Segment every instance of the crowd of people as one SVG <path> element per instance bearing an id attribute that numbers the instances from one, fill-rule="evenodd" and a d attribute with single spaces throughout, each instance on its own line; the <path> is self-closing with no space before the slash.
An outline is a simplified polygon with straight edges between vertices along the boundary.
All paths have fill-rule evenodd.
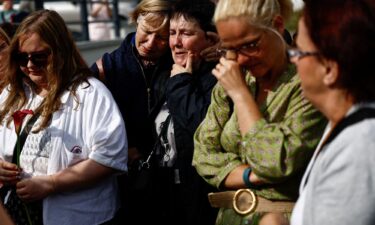
<path id="1" fill-rule="evenodd" d="M 375 2 L 371 0 L 305 0 L 294 41 L 285 26 L 292 12 L 291 0 L 141 0 L 130 16 L 137 29 L 129 33 L 118 48 L 101 56 L 93 65 L 87 65 L 62 17 L 54 10 L 38 10 L 25 17 L 14 34 L 0 30 L 0 224 L 35 225 L 144 225 L 148 224 L 209 225 L 255 225 L 374 224 L 375 174 L 372 164 L 375 159 L 375 139 L 371 137 L 375 129 L 375 75 L 372 71 L 372 54 L 375 50 Z M 109 3 L 105 1 L 96 3 L 98 8 Z"/>

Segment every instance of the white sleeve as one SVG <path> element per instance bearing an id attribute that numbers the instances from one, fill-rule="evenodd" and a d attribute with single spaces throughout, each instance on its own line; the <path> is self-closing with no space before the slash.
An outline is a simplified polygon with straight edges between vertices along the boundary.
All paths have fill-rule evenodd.
<path id="1" fill-rule="evenodd" d="M 99 163 L 106 166 L 123 171 L 127 171 L 127 150 L 128 146 L 125 125 L 121 114 L 116 103 L 108 89 L 99 81 L 95 79 L 89 79 L 93 89 L 84 106 L 85 115 L 88 115 L 85 125 L 89 140 L 88 142 L 91 152 L 89 157 Z"/>

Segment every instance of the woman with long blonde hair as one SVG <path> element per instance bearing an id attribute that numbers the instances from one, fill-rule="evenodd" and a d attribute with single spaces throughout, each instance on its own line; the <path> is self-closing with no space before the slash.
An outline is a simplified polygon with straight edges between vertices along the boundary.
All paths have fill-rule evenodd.
<path id="1" fill-rule="evenodd" d="M 117 106 L 108 89 L 98 80 L 92 76 L 62 18 L 56 11 L 42 10 L 33 13 L 21 23 L 9 47 L 6 63 L 5 86 L 0 96 L 0 182 L 7 191 L 4 205 L 17 224 L 85 224 L 89 225 L 113 222 L 120 206 L 116 175 L 127 171 L 127 143 L 125 126 Z"/>

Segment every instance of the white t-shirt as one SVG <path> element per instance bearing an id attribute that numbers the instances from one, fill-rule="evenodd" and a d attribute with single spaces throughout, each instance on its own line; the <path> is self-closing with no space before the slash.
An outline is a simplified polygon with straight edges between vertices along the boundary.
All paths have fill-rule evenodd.
<path id="1" fill-rule="evenodd" d="M 160 152 L 161 149 L 157 149 L 159 152 L 154 153 L 157 155 L 162 155 L 161 160 L 161 162 L 159 162 L 160 166 L 165 167 L 173 167 L 177 158 L 177 153 L 175 140 L 174 133 L 174 128 L 173 121 L 171 118 L 168 125 L 166 137 L 167 137 L 167 142 L 164 141 L 163 137 L 160 138 L 161 143 L 164 147 L 162 152 Z M 170 114 L 166 103 L 164 103 L 160 111 L 155 120 L 156 131 L 158 136 L 159 136 L 163 126 L 162 126 L 165 121 Z"/>
<path id="2" fill-rule="evenodd" d="M 53 174 L 83 160 L 91 159 L 101 164 L 123 172 L 127 171 L 127 144 L 125 126 L 119 110 L 110 92 L 101 82 L 94 78 L 89 78 L 90 87 L 85 83 L 80 85 L 76 92 L 79 102 L 79 106 L 70 92 L 65 92 L 61 98 L 62 109 L 54 113 L 50 125 L 42 133 L 29 135 L 25 143 L 27 146 L 21 156 L 21 166 L 26 168 L 27 172 L 32 175 L 45 174 Z M 113 218 L 120 205 L 117 184 L 116 175 L 112 175 L 97 183 L 92 187 L 77 191 L 63 192 L 46 197 L 43 201 L 43 219 L 45 225 L 73 225 L 77 224 L 88 225 L 100 224 Z M 0 125 L 0 158 L 11 161 L 16 140 L 13 122 L 8 126 Z M 26 85 L 28 100 L 27 106 L 33 109 L 41 102 L 41 98 L 31 94 L 30 90 Z M 42 165 L 22 165 L 33 161 L 31 156 L 25 155 L 30 152 Z M 4 89 L 0 96 L 0 107 L 8 94 L 8 90 Z M 41 157 L 35 157 L 39 151 L 43 152 Z M 24 124 L 30 117 L 25 118 Z"/>
<path id="3" fill-rule="evenodd" d="M 49 156 L 52 150 L 51 139 L 51 134 L 48 129 L 44 129 L 37 133 L 30 132 L 25 141 L 20 157 L 20 164 L 23 170 L 23 176 L 25 177 L 42 175 L 46 175 L 49 161 Z M 42 102 L 44 98 L 36 95 L 26 107 L 28 109 L 36 109 Z M 40 125 L 42 119 L 40 116 L 35 123 L 33 127 L 36 127 Z"/>

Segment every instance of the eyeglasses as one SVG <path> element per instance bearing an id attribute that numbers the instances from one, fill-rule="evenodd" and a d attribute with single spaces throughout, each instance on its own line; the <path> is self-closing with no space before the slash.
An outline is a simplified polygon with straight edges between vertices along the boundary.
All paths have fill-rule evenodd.
<path id="1" fill-rule="evenodd" d="M 15 58 L 17 63 L 22 67 L 26 67 L 30 59 L 33 65 L 40 68 L 46 66 L 46 65 L 48 62 L 48 56 L 50 55 L 51 51 L 47 50 L 48 51 L 32 52 L 31 53 L 21 52 L 17 53 Z"/>
<path id="2" fill-rule="evenodd" d="M 259 46 L 261 38 L 261 36 L 259 36 L 259 37 L 254 40 L 253 40 L 241 45 L 240 47 L 234 48 L 222 48 L 220 47 L 216 50 L 218 55 L 225 57 L 227 52 L 230 51 L 231 51 L 237 54 L 241 54 L 249 57 L 253 56 L 259 52 Z"/>
<path id="3" fill-rule="evenodd" d="M 295 59 L 296 57 L 297 61 L 305 57 L 310 56 L 317 56 L 321 54 L 318 52 L 301 51 L 301 50 L 294 48 L 292 48 L 287 50 L 287 54 L 290 62 L 291 61 L 292 61 L 294 57 Z"/>

